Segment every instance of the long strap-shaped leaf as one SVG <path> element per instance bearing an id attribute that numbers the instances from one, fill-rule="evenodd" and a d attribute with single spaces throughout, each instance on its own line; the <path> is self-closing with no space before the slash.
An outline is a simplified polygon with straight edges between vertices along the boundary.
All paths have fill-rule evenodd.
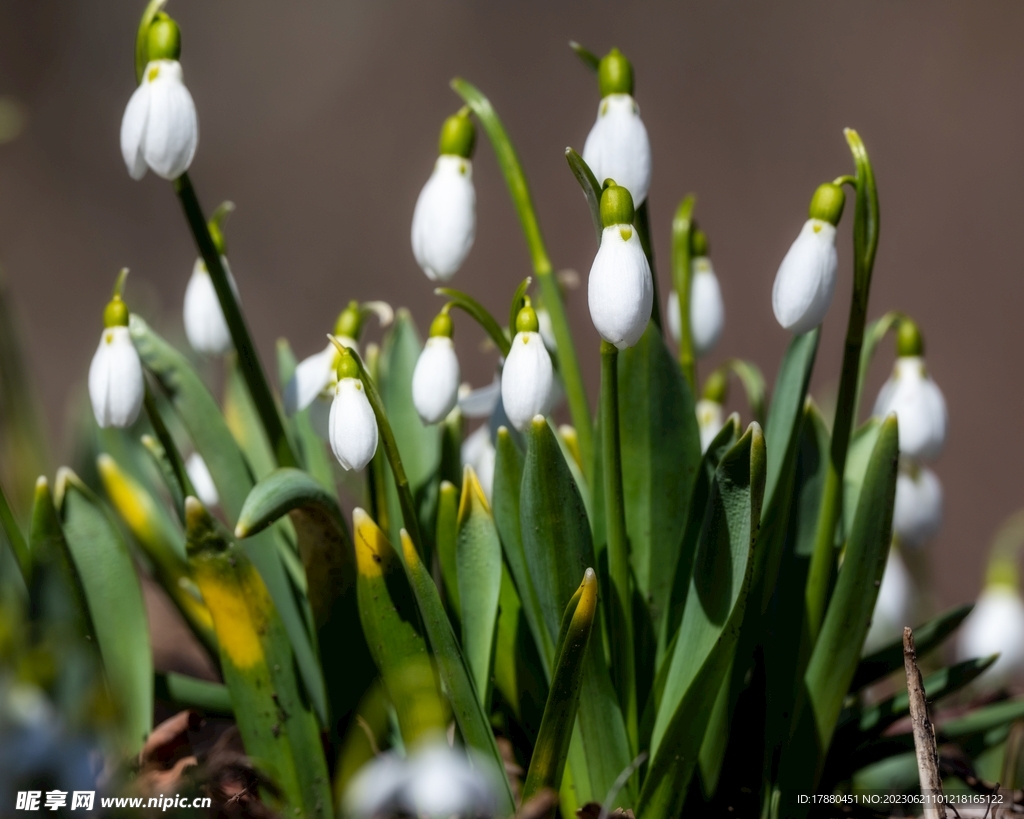
<path id="1" fill-rule="evenodd" d="M 31 559 L 27 543 L 9 505 L 2 486 L 0 486 L 0 532 L 4 537 L 9 545 L 26 585 L 29 581 L 31 570 Z"/>
<path id="2" fill-rule="evenodd" d="M 57 476 L 57 494 L 65 538 L 85 595 L 111 693 L 120 711 L 123 728 L 122 749 L 128 753 L 137 752 L 152 727 L 153 707 L 153 662 L 146 612 L 139 583 L 126 544 L 91 491 L 70 470 L 62 469 Z"/>
<path id="3" fill-rule="evenodd" d="M 316 718 L 301 690 L 295 672 L 288 637 L 263 579 L 243 550 L 233 543 L 195 498 L 186 499 L 187 543 L 193 573 L 212 614 L 221 652 L 221 665 L 246 753 L 260 763 L 281 792 L 280 806 L 301 816 L 332 817 L 329 781 Z"/>
<path id="4" fill-rule="evenodd" d="M 737 444 L 724 456 L 717 469 L 695 561 L 691 586 L 651 741 L 652 761 L 637 804 L 638 815 L 660 819 L 676 816 L 681 808 L 713 705 L 733 657 L 753 570 L 753 550 L 759 523 L 765 483 L 765 443 L 760 427 L 753 423 Z"/>
<path id="5" fill-rule="evenodd" d="M 132 339 L 144 364 L 160 385 L 188 432 L 193 443 L 209 468 L 223 508 L 230 522 L 236 521 L 254 482 L 246 462 L 220 412 L 216 402 L 188 361 L 161 338 L 138 316 L 132 315 L 130 325 Z M 327 724 L 327 696 L 318 660 L 302 611 L 287 577 L 272 533 L 267 532 L 247 539 L 243 547 L 265 582 L 288 634 L 307 690 L 322 723 Z"/>
<path id="6" fill-rule="evenodd" d="M 567 758 L 579 700 L 584 667 L 584 660 L 597 611 L 597 579 L 593 569 L 587 569 L 578 593 L 571 599 L 564 616 L 567 622 L 559 644 L 558 656 L 547 701 L 521 797 L 524 802 L 543 788 L 559 789 Z"/>

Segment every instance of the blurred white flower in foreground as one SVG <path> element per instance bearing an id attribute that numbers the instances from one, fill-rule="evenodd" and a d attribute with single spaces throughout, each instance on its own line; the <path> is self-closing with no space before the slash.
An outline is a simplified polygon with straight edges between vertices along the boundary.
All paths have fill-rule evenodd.
<path id="1" fill-rule="evenodd" d="M 935 460 L 941 452 L 944 445 L 947 431 L 947 412 L 944 398 L 940 390 L 928 375 L 923 358 L 919 355 L 902 355 L 896 359 L 892 376 L 886 381 L 879 393 L 874 409 L 874 414 L 881 418 L 892 412 L 896 413 L 899 423 L 899 440 L 901 454 L 920 462 Z"/>
<path id="2" fill-rule="evenodd" d="M 914 591 L 912 579 L 897 549 L 890 548 L 886 565 L 876 601 L 869 630 L 864 643 L 863 653 L 868 654 L 900 638 L 904 627 L 914 625 L 911 621 L 913 611 Z"/>
<path id="3" fill-rule="evenodd" d="M 187 338 L 193 349 L 204 355 L 223 355 L 232 349 L 233 343 L 225 317 L 210 275 L 203 260 L 199 257 L 195 263 L 186 290 L 183 309 L 183 320 Z M 238 298 L 238 289 L 225 256 L 221 256 L 221 260 L 236 298 Z"/>
<path id="4" fill-rule="evenodd" d="M 192 484 L 198 498 L 208 509 L 219 504 L 219 496 L 211 474 L 205 461 L 197 452 L 193 452 L 186 460 L 185 466 L 188 477 Z"/>
<path id="5" fill-rule="evenodd" d="M 971 613 L 960 628 L 957 645 L 959 659 L 964 660 L 988 656 L 997 653 L 1001 655 L 991 668 L 980 678 L 982 685 L 993 688 L 1007 684 L 1024 676 L 1024 604 L 1018 591 L 1010 585 L 990 584 L 984 589 Z"/>
<path id="6" fill-rule="evenodd" d="M 893 521 L 893 530 L 902 545 L 910 547 L 919 547 L 936 535 L 941 526 L 942 520 L 943 496 L 941 484 L 934 472 L 927 468 L 911 465 L 910 468 L 901 470 L 897 480 Z"/>

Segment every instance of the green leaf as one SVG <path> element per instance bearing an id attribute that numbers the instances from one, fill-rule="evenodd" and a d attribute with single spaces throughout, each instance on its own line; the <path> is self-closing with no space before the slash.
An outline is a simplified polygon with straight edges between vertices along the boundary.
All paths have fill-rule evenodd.
<path id="1" fill-rule="evenodd" d="M 230 353 L 225 360 L 225 376 L 223 414 L 229 428 L 239 447 L 244 454 L 252 471 L 257 479 L 263 478 L 275 469 L 277 465 L 272 449 L 242 375 L 237 365 L 237 353 Z"/>
<path id="2" fill-rule="evenodd" d="M 570 41 L 569 46 L 586 66 L 592 71 L 597 73 L 600 63 L 600 58 L 575 41 Z"/>
<path id="3" fill-rule="evenodd" d="M 436 543 L 444 587 L 448 602 L 457 618 L 461 621 L 461 607 L 458 586 L 458 576 L 456 559 L 457 541 L 457 521 L 459 501 L 459 491 L 450 481 L 444 481 L 440 484 L 436 532 Z"/>
<path id="4" fill-rule="evenodd" d="M 132 339 L 143 363 L 163 390 L 186 429 L 195 447 L 206 463 L 218 492 L 221 506 L 231 524 L 235 522 L 254 483 L 251 473 L 214 399 L 186 359 L 163 340 L 138 316 L 132 315 L 130 322 Z M 321 671 L 302 610 L 286 575 L 273 533 L 267 532 L 247 539 L 244 545 L 245 552 L 262 576 L 291 641 L 306 689 L 322 722 L 327 723 L 327 696 Z"/>
<path id="5" fill-rule="evenodd" d="M 805 696 L 797 711 L 793 738 L 782 759 L 779 777 L 785 799 L 793 794 L 811 792 L 821 774 L 825 755 L 830 744 L 841 709 L 856 670 L 873 611 L 889 548 L 898 460 L 898 430 L 895 417 L 891 416 L 882 422 L 868 467 L 841 569 L 804 677 Z"/>
<path id="6" fill-rule="evenodd" d="M 578 706 L 584 669 L 584 659 L 597 611 L 597 578 L 592 569 L 587 569 L 578 594 L 573 596 L 564 614 L 564 633 L 560 634 L 557 660 L 541 725 L 531 758 L 522 796 L 523 803 L 543 788 L 559 790 L 567 758 Z"/>
<path id="7" fill-rule="evenodd" d="M 554 658 L 554 642 L 545 620 L 526 558 L 521 531 L 520 504 L 520 494 L 523 472 L 523 456 L 506 427 L 499 427 L 497 434 L 495 470 L 492 492 L 494 517 L 510 572 L 517 589 L 525 616 L 542 662 L 545 676 L 549 679 Z"/>
<path id="8" fill-rule="evenodd" d="M 24 582 L 28 584 L 31 572 L 31 558 L 25 538 L 11 510 L 2 486 L 0 484 L 0 532 L 6 540 L 21 572 Z"/>
<path id="9" fill-rule="evenodd" d="M 199 679 L 173 672 L 157 673 L 155 677 L 155 699 L 168 701 L 185 708 L 196 708 L 210 715 L 234 717 L 234 713 L 230 693 L 227 687 L 222 684 Z"/>
<path id="10" fill-rule="evenodd" d="M 850 691 L 855 692 L 887 676 L 897 670 L 902 670 L 904 666 L 902 638 L 862 658 L 859 663 L 850 686 Z M 975 607 L 973 603 L 956 607 L 942 613 L 926 623 L 914 629 L 914 634 L 917 656 L 921 658 L 944 642 L 948 636 L 954 632 Z"/>
<path id="11" fill-rule="evenodd" d="M 194 497 L 186 500 L 186 532 L 190 563 L 193 573 L 210 610 L 221 650 L 221 665 L 246 754 L 254 759 L 280 790 L 280 797 L 264 792 L 261 797 L 275 806 L 302 816 L 330 817 L 332 802 L 328 774 L 316 718 L 307 698 L 302 694 L 293 662 L 293 653 L 288 636 L 262 577 L 244 551 L 237 546 Z"/>
<path id="12" fill-rule="evenodd" d="M 146 612 L 139 583 L 126 544 L 92 493 L 70 470 L 62 469 L 57 476 L 57 496 L 66 542 L 82 585 L 112 698 L 120 712 L 122 750 L 130 754 L 138 751 L 152 728 L 153 706 L 153 662 Z"/>
<path id="13" fill-rule="evenodd" d="M 487 716 L 476 694 L 468 666 L 455 638 L 450 621 L 441 601 L 440 594 L 407 532 L 402 530 L 402 550 L 407 576 L 415 597 L 425 631 L 436 662 L 439 676 L 446 691 L 461 733 L 467 745 L 478 750 L 491 760 L 499 771 L 505 769 Z M 514 811 L 514 804 L 507 778 L 502 776 L 504 786 L 497 795 L 499 815 L 508 816 Z"/>
<path id="14" fill-rule="evenodd" d="M 765 379 L 757 365 L 752 362 L 737 358 L 727 359 L 722 366 L 731 369 L 739 379 L 744 389 L 753 418 L 758 424 L 764 426 L 767 406 L 767 393 Z M 789 387 L 788 379 L 783 380 L 782 375 L 787 371 L 785 358 L 780 373 L 780 387 Z"/>
<path id="15" fill-rule="evenodd" d="M 881 423 L 879 419 L 872 418 L 852 434 L 843 479 L 843 531 L 847 536 L 852 530 L 858 503 L 871 455 L 878 438 Z"/>
<path id="16" fill-rule="evenodd" d="M 603 223 L 600 211 L 600 202 L 602 191 L 601 183 L 597 180 L 592 171 L 580 155 L 573 148 L 566 148 L 565 155 L 570 168 L 581 188 L 587 201 L 597 236 L 598 245 L 600 245 L 603 232 Z"/>
<path id="17" fill-rule="evenodd" d="M 664 568 L 675 565 L 701 458 L 700 437 L 691 392 L 678 364 L 669 352 L 656 326 L 652 322 L 636 345 L 620 353 L 618 385 L 623 489 L 632 566 L 639 593 L 648 604 L 653 622 L 661 623 L 672 592 L 673 575 Z"/>
<path id="18" fill-rule="evenodd" d="M 753 569 L 753 549 L 757 534 L 765 483 L 765 442 L 759 426 L 752 424 L 737 444 L 725 454 L 717 468 L 694 565 L 691 584 L 651 742 L 652 759 L 637 805 L 637 814 L 647 817 L 671 817 L 679 814 L 714 703 L 732 661 Z"/>
<path id="19" fill-rule="evenodd" d="M 215 658 L 220 656 L 211 615 L 192 578 L 186 555 L 184 534 L 178 529 L 166 511 L 139 482 L 135 480 L 108 455 L 102 453 L 97 462 L 99 472 L 107 497 L 141 548 L 151 560 L 156 578 L 194 632 Z"/>
<path id="20" fill-rule="evenodd" d="M 462 610 L 462 648 L 481 704 L 486 710 L 489 706 L 492 670 L 494 657 L 502 568 L 502 553 L 500 540 L 487 499 L 471 466 L 465 466 L 457 523 L 457 546 L 456 551 L 457 579 Z"/>

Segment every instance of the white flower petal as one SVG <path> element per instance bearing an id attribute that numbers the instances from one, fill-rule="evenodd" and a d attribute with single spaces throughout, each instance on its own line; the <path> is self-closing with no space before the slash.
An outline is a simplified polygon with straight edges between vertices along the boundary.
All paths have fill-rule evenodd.
<path id="1" fill-rule="evenodd" d="M 489 417 L 495 410 L 501 395 L 501 380 L 500 375 L 496 375 L 494 380 L 488 385 L 469 392 L 458 399 L 460 409 L 466 418 L 482 418 Z"/>
<path id="2" fill-rule="evenodd" d="M 880 391 L 873 413 L 881 418 L 895 411 L 899 424 L 900 453 L 914 460 L 923 462 L 934 460 L 941 452 L 946 439 L 948 421 L 946 405 L 941 391 L 928 375 L 922 358 L 914 356 L 901 356 L 896 359 L 893 374 Z"/>
<path id="3" fill-rule="evenodd" d="M 183 313 L 184 326 L 189 343 L 196 351 L 206 355 L 222 355 L 230 351 L 233 345 L 229 329 L 211 278 L 202 259 L 197 259 L 185 293 Z M 237 298 L 237 287 L 227 265 L 227 259 L 222 257 L 222 260 Z"/>
<path id="4" fill-rule="evenodd" d="M 412 380 L 412 393 L 414 406 L 424 424 L 435 424 L 443 420 L 456 405 L 458 398 L 458 390 L 461 377 L 459 364 L 451 338 L 443 336 L 429 337 L 417 361 Z"/>
<path id="5" fill-rule="evenodd" d="M 298 364 L 294 373 L 284 389 L 284 404 L 287 415 L 292 415 L 310 405 L 318 395 L 330 387 L 334 379 L 334 369 L 337 350 L 330 342 L 324 350 L 305 359 Z"/>
<path id="6" fill-rule="evenodd" d="M 400 794 L 408 778 L 408 766 L 405 760 L 394 753 L 388 752 L 377 756 L 363 766 L 351 779 L 344 796 L 345 814 L 363 819 L 387 815 L 402 808 L 398 803 Z"/>
<path id="7" fill-rule="evenodd" d="M 925 467 L 917 467 L 913 473 L 901 472 L 898 476 L 897 481 L 893 519 L 893 529 L 902 544 L 911 547 L 921 546 L 937 534 L 942 522 L 943 495 L 941 485 L 935 473 Z"/>
<path id="8" fill-rule="evenodd" d="M 550 314 L 544 307 L 536 309 L 536 313 L 539 325 L 538 329 L 549 352 L 553 353 L 557 351 L 557 345 L 554 334 L 553 326 Z"/>
<path id="9" fill-rule="evenodd" d="M 913 586 L 910 575 L 897 551 L 890 549 L 869 630 L 862 650 L 862 654 L 868 654 L 900 638 L 904 627 L 912 625 L 911 620 L 913 605 Z"/>
<path id="10" fill-rule="evenodd" d="M 194 157 L 198 140 L 198 125 L 195 104 L 183 81 L 180 63 L 172 60 L 156 60 L 148 64 L 142 83 L 149 86 L 149 107 L 142 148 L 146 163 L 152 170 L 163 178 L 171 180 L 178 177 L 188 169 Z"/>
<path id="11" fill-rule="evenodd" d="M 691 335 L 696 356 L 702 357 L 710 353 L 717 343 L 724 328 L 724 306 L 718 281 L 708 257 L 701 257 L 694 260 L 691 287 L 690 315 L 691 319 Z M 673 289 L 669 294 L 667 308 L 667 319 L 669 331 L 674 340 L 678 343 L 681 336 L 681 327 L 678 296 Z"/>
<path id="12" fill-rule="evenodd" d="M 706 399 L 700 399 L 695 407 L 698 423 L 702 452 L 706 452 L 711 443 L 724 426 L 724 410 L 722 404 Z"/>
<path id="13" fill-rule="evenodd" d="M 330 415 L 333 404 L 333 397 L 330 392 L 324 391 L 317 395 L 315 399 L 308 405 L 308 415 L 311 426 L 318 437 L 325 442 L 330 442 Z"/>
<path id="14" fill-rule="evenodd" d="M 651 151 L 647 131 L 640 117 L 639 108 L 631 96 L 626 94 L 613 94 L 601 99 L 597 119 L 586 140 L 582 157 L 600 183 L 609 178 L 630 191 L 636 208 L 646 200 L 651 180 Z"/>
<path id="15" fill-rule="evenodd" d="M 836 228 L 827 222 L 809 218 L 783 260 L 774 281 L 772 299 L 775 316 L 782 327 L 796 334 L 807 332 L 821 324 L 831 304 L 835 288 L 837 261 L 835 245 Z"/>
<path id="16" fill-rule="evenodd" d="M 438 158 L 433 172 L 419 195 L 413 217 L 411 235 L 413 251 L 417 262 L 432 281 L 448 281 L 462 265 L 474 241 L 476 224 L 476 198 L 472 178 L 472 160 L 450 155 L 443 155 Z"/>
<path id="17" fill-rule="evenodd" d="M 461 447 L 460 456 L 462 464 L 472 466 L 489 502 L 492 497 L 496 458 L 496 450 L 491 439 L 490 425 L 484 424 L 471 434 L 465 438 Z"/>
<path id="18" fill-rule="evenodd" d="M 643 334 L 650 319 L 653 305 L 653 284 L 651 272 L 636 231 L 628 226 L 614 225 L 604 229 L 601 244 L 591 269 L 588 284 L 588 300 L 592 320 L 601 337 L 621 349 L 633 346 Z"/>
<path id="19" fill-rule="evenodd" d="M 338 383 L 330 414 L 330 443 L 333 451 L 340 464 L 347 470 L 361 470 L 368 464 L 376 451 L 378 440 L 378 430 L 375 417 L 360 380 L 355 378 L 343 378 Z"/>
<path id="20" fill-rule="evenodd" d="M 429 817 L 478 816 L 493 816 L 497 807 L 492 783 L 482 768 L 473 767 L 464 755 L 442 743 L 435 743 L 419 749 L 408 762 L 408 778 L 402 793 L 405 806 L 412 815 Z"/>
<path id="21" fill-rule="evenodd" d="M 127 427 L 137 419 L 142 406 L 144 395 L 144 381 L 141 363 L 133 344 L 127 327 L 112 327 L 104 330 L 99 345 L 91 363 L 89 374 L 89 392 L 97 424 L 101 427 Z"/>
<path id="22" fill-rule="evenodd" d="M 186 471 L 198 498 L 207 508 L 219 505 L 219 495 L 208 467 L 205 461 L 197 452 L 193 452 L 186 460 L 185 466 Z"/>
<path id="23" fill-rule="evenodd" d="M 536 415 L 545 415 L 550 411 L 553 392 L 553 371 L 550 356 L 538 332 L 520 332 L 514 338 L 502 371 L 501 394 L 505 412 L 509 420 L 517 430 L 522 431 Z"/>
<path id="24" fill-rule="evenodd" d="M 150 85 L 144 82 L 133 93 L 127 105 L 123 116 L 120 135 L 122 155 L 130 175 L 135 180 L 141 180 L 148 169 L 142 151 L 150 105 Z"/>
<path id="25" fill-rule="evenodd" d="M 1003 586 L 991 586 L 982 592 L 973 610 L 960 628 L 957 645 L 959 659 L 964 660 L 1000 653 L 1000 657 L 980 679 L 981 684 L 995 688 L 1024 676 L 1024 603 L 1016 590 Z"/>

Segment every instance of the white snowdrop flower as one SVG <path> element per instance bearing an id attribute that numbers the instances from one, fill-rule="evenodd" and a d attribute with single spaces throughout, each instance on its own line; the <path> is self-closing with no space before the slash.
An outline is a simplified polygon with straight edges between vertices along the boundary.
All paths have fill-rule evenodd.
<path id="1" fill-rule="evenodd" d="M 633 77 L 631 64 L 616 48 L 601 60 L 599 68 L 599 82 L 602 96 L 596 121 L 584 144 L 583 158 L 599 182 L 612 178 L 629 191 L 637 207 L 647 198 L 651 180 L 651 150 L 647 131 L 641 119 L 639 108 L 633 97 Z"/>
<path id="2" fill-rule="evenodd" d="M 550 314 L 545 308 L 541 307 L 536 310 L 538 320 L 539 330 L 546 348 L 552 353 L 557 352 L 557 346 Z"/>
<path id="3" fill-rule="evenodd" d="M 339 377 L 329 417 L 329 437 L 331 448 L 342 467 L 348 470 L 361 470 L 369 463 L 376 451 L 378 440 L 378 428 L 373 410 L 366 396 L 364 387 L 357 375 L 355 363 L 350 356 L 344 356 L 339 365 Z"/>
<path id="4" fill-rule="evenodd" d="M 724 328 L 724 305 L 719 284 L 708 254 L 707 237 L 697 228 L 692 235 L 694 258 L 691 263 L 690 308 L 690 331 L 694 353 L 698 358 L 709 354 L 717 343 Z M 670 333 L 676 342 L 680 341 L 682 333 L 678 294 L 673 289 L 668 296 L 667 320 Z"/>
<path id="5" fill-rule="evenodd" d="M 593 323 L 603 339 L 621 349 L 633 346 L 643 334 L 650 319 L 653 306 L 653 280 L 649 265 L 632 222 L 634 210 L 629 192 L 621 186 L 613 184 L 606 188 L 601 198 L 601 210 L 604 226 L 601 243 L 590 272 L 588 287 L 588 302 Z"/>
<path id="6" fill-rule="evenodd" d="M 522 431 L 536 415 L 545 415 L 550 411 L 553 394 L 553 370 L 550 356 L 538 331 L 538 323 L 534 309 L 528 302 L 520 311 L 516 323 L 517 333 L 513 340 L 502 370 L 501 393 L 505 413 L 516 430 Z"/>
<path id="7" fill-rule="evenodd" d="M 440 152 L 432 174 L 421 191 L 414 211 L 411 233 L 413 251 L 417 262 L 431 281 L 447 282 L 463 264 L 474 242 L 476 223 L 476 197 L 472 177 L 472 153 L 475 141 L 475 130 L 467 111 L 461 111 L 445 121 L 441 131 Z"/>
<path id="8" fill-rule="evenodd" d="M 183 82 L 181 64 L 175 59 L 153 59 L 146 67 L 140 84 L 129 100 L 122 121 L 120 138 L 122 154 L 131 178 L 140 180 L 149 168 L 163 178 L 170 180 L 178 178 L 188 169 L 195 155 L 198 139 L 198 125 L 196 109 L 192 97 Z"/>
<path id="9" fill-rule="evenodd" d="M 360 768 L 349 782 L 343 799 L 346 815 L 367 819 L 383 816 L 399 811 L 402 807 L 399 803 L 400 794 L 407 777 L 407 762 L 394 752 L 386 752 L 375 757 Z"/>
<path id="10" fill-rule="evenodd" d="M 880 418 L 895 411 L 899 422 L 900 453 L 914 460 L 924 462 L 934 460 L 941 452 L 945 442 L 948 421 L 945 401 L 941 391 L 928 375 L 923 358 L 919 356 L 901 356 L 896 359 L 893 374 L 885 383 L 879 393 L 873 413 Z"/>
<path id="11" fill-rule="evenodd" d="M 460 457 L 463 465 L 472 466 L 489 502 L 492 498 L 496 459 L 496 450 L 492 442 L 490 429 L 488 425 L 484 424 L 473 433 L 465 438 L 461 446 Z"/>
<path id="12" fill-rule="evenodd" d="M 446 309 L 434 319 L 427 342 L 417 361 L 412 380 L 412 393 L 414 406 L 424 424 L 435 424 L 443 420 L 457 404 L 461 372 L 451 337 L 452 321 Z"/>
<path id="13" fill-rule="evenodd" d="M 941 525 L 943 506 L 943 494 L 941 484 L 934 472 L 927 468 L 914 465 L 910 469 L 901 471 L 897 479 L 893 520 L 893 530 L 902 545 L 909 547 L 919 547 L 936 535 Z"/>
<path id="14" fill-rule="evenodd" d="M 796 334 L 808 332 L 822 323 L 833 299 L 836 281 L 837 255 L 835 246 L 836 226 L 841 215 L 845 199 L 841 187 L 827 183 L 820 186 L 815 193 L 810 206 L 810 216 L 780 265 L 773 285 L 772 300 L 775 317 L 782 327 Z"/>
<path id="15" fill-rule="evenodd" d="M 984 589 L 971 613 L 960 628 L 957 645 L 959 659 L 963 660 L 988 656 L 998 652 L 1001 656 L 980 679 L 981 684 L 995 688 L 1020 679 L 1024 674 L 1024 602 L 1015 588 L 1002 584 L 991 584 Z"/>
<path id="16" fill-rule="evenodd" d="M 695 409 L 697 417 L 702 453 L 706 452 L 710 444 L 722 429 L 725 422 L 723 404 L 703 397 L 697 404 Z"/>
<path id="17" fill-rule="evenodd" d="M 97 423 L 101 428 L 130 426 L 137 418 L 143 404 L 145 385 L 141 361 L 132 341 L 128 327 L 129 313 L 127 306 L 120 296 L 127 273 L 126 268 L 119 276 L 114 296 L 104 310 L 104 330 L 90 366 L 88 381 L 89 394 Z"/>
<path id="18" fill-rule="evenodd" d="M 184 326 L 188 340 L 193 349 L 204 355 L 223 355 L 233 348 L 232 338 L 210 275 L 203 260 L 197 258 L 185 293 L 183 314 Z M 237 285 L 231 273 L 226 256 L 222 256 L 221 260 L 236 298 L 238 297 Z"/>
<path id="19" fill-rule="evenodd" d="M 868 633 L 862 650 L 862 654 L 868 654 L 900 638 L 904 627 L 911 624 L 913 604 L 913 585 L 910 575 L 897 550 L 890 549 Z"/>
<path id="20" fill-rule="evenodd" d="M 193 452 L 186 460 L 185 465 L 186 471 L 198 498 L 207 508 L 219 505 L 219 496 L 211 474 L 205 461 L 198 452 Z"/>

